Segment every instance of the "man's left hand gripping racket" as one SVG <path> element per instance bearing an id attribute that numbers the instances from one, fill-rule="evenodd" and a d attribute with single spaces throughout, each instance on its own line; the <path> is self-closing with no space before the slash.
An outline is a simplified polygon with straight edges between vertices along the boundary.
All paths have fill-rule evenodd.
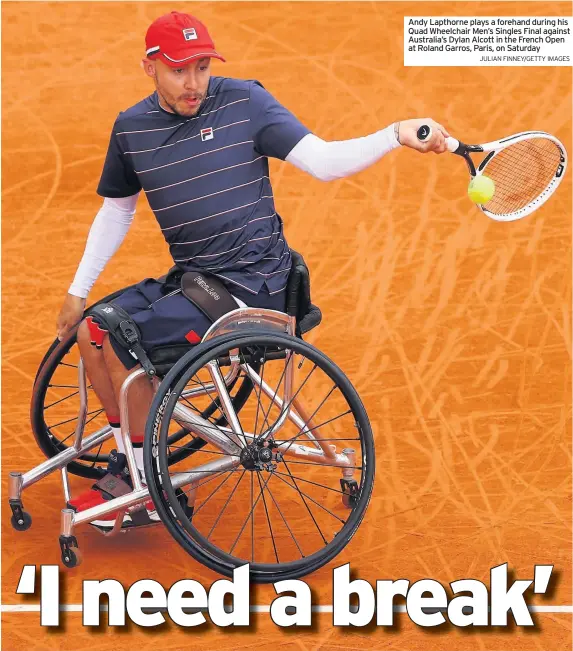
<path id="1" fill-rule="evenodd" d="M 564 175 L 567 164 L 567 153 L 561 142 L 550 134 L 540 131 L 529 131 L 515 134 L 499 140 L 477 145 L 468 145 L 451 137 L 446 138 L 446 145 L 449 151 L 464 158 L 472 178 L 484 174 L 495 182 L 495 192 L 491 199 L 478 207 L 492 220 L 508 222 L 520 219 L 532 213 L 545 203 L 558 187 Z M 418 139 L 423 142 L 430 138 L 432 130 L 428 125 L 422 125 L 417 132 Z M 470 156 L 471 153 L 488 153 L 476 167 Z"/>

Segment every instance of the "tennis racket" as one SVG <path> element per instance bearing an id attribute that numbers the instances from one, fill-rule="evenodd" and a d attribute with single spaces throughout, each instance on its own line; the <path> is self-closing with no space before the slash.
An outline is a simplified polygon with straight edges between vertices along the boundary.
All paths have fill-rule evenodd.
<path id="1" fill-rule="evenodd" d="M 499 140 L 477 145 L 468 145 L 451 137 L 446 138 L 446 145 L 449 151 L 464 158 L 472 178 L 484 174 L 495 182 L 495 192 L 492 198 L 483 205 L 477 204 L 484 214 L 496 221 L 510 222 L 520 219 L 530 214 L 543 205 L 556 190 L 563 178 L 567 164 L 567 153 L 561 142 L 550 134 L 540 131 L 528 131 L 515 134 Z M 428 125 L 422 125 L 417 132 L 418 139 L 423 142 L 431 138 L 432 128 Z M 470 155 L 476 153 L 484 153 L 488 154 L 476 165 Z"/>

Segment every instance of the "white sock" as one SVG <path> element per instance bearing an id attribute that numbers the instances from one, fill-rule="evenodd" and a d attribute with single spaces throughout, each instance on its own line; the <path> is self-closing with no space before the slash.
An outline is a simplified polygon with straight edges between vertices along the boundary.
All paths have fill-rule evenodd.
<path id="1" fill-rule="evenodd" d="M 140 472 L 142 483 L 146 484 L 145 477 L 144 467 L 143 454 L 143 447 L 134 447 L 134 454 L 136 462 L 137 467 Z"/>
<path id="2" fill-rule="evenodd" d="M 123 441 L 121 434 L 121 428 L 118 426 L 111 426 L 111 427 L 116 444 L 116 448 L 119 453 L 125 454 L 125 449 Z"/>

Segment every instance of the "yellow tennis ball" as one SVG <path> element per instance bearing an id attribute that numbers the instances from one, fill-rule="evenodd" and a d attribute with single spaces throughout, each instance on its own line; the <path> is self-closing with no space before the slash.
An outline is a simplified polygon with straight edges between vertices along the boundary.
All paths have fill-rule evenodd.
<path id="1" fill-rule="evenodd" d="M 492 179 L 484 175 L 480 175 L 473 178 L 470 183 L 468 189 L 468 196 L 475 204 L 484 204 L 490 200 L 493 196 L 495 191 L 495 184 Z"/>

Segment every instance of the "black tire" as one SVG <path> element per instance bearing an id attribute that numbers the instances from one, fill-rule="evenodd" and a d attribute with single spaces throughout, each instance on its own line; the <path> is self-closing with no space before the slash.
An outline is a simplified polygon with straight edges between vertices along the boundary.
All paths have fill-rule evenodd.
<path id="1" fill-rule="evenodd" d="M 23 510 L 20 519 L 14 513 L 11 517 L 11 523 L 13 528 L 18 531 L 26 531 L 31 527 L 32 523 L 32 518 L 30 514 Z"/>
<path id="2" fill-rule="evenodd" d="M 165 377 L 155 397 L 147 420 L 144 449 L 145 470 L 151 495 L 159 515 L 172 536 L 196 560 L 225 576 L 231 576 L 234 569 L 246 563 L 250 564 L 251 582 L 265 583 L 301 577 L 318 569 L 334 558 L 347 545 L 363 519 L 373 488 L 375 460 L 373 438 L 367 415 L 357 393 L 341 370 L 323 354 L 306 342 L 282 333 L 262 332 L 216 338 L 200 345 L 179 361 Z M 227 476 L 202 504 L 190 510 L 181 498 L 181 490 L 173 486 L 171 473 L 195 471 L 187 467 L 178 468 L 169 463 L 169 437 L 173 411 L 181 393 L 190 381 L 197 381 L 199 371 L 209 362 L 216 360 L 228 360 L 230 349 L 240 349 L 240 359 L 250 361 L 261 357 L 266 360 L 278 359 L 277 352 L 287 349 L 303 356 L 316 367 L 333 386 L 328 395 L 338 390 L 338 400 L 344 399 L 348 410 L 312 428 L 316 430 L 342 417 L 351 416 L 343 425 L 341 442 L 357 441 L 355 472 L 359 472 L 358 489 L 350 511 L 342 505 L 339 475 L 342 469 L 336 464 L 316 463 L 316 455 L 309 461 L 287 461 L 285 455 L 277 454 L 274 470 L 271 463 L 263 468 L 248 468 L 244 464 L 218 474 L 217 478 Z M 212 533 L 245 475 L 249 470 L 251 479 L 251 509 L 230 550 L 213 542 Z M 316 550 L 309 554 L 304 553 L 299 544 L 306 545 L 310 534 L 298 542 L 268 485 L 276 476 L 278 489 L 286 495 L 286 504 L 295 499 L 278 480 L 293 489 L 302 502 L 300 510 L 313 521 L 325 544 L 318 542 Z M 274 536 L 265 496 L 265 490 L 271 497 L 298 549 L 301 558 L 283 561 L 278 552 L 279 539 Z M 234 472 L 241 475 L 222 509 L 212 502 L 210 509 L 205 509 L 202 516 L 207 523 L 199 522 L 199 512 Z M 256 510 L 262 498 L 273 549 L 255 532 Z M 320 484 L 291 474 L 290 466 L 295 463 L 314 467 L 315 474 L 320 469 Z M 232 553 L 251 519 L 251 558 Z M 239 501 L 229 512 L 236 519 L 221 527 L 221 535 L 234 536 L 241 523 L 236 521 L 243 504 Z M 318 507 L 342 523 L 329 541 L 331 529 L 327 529 L 328 539 L 317 520 L 327 518 L 318 511 Z M 326 494 L 333 509 L 340 508 L 340 516 L 324 506 L 328 502 L 314 499 L 306 493 L 310 484 Z M 257 434 L 258 405 L 255 417 L 247 406 L 244 411 L 254 422 L 252 446 L 264 446 Z M 280 452 L 281 448 L 302 435 L 301 431 L 293 438 L 270 440 L 270 447 Z M 215 524 L 207 535 L 209 525 L 207 512 L 211 510 L 217 514 Z M 260 558 L 275 554 L 276 562 L 257 562 L 255 552 Z M 253 486 L 256 475 L 260 490 L 259 496 L 254 500 Z M 250 396 L 262 402 L 256 389 Z M 287 516 L 300 520 L 293 509 Z M 204 462 L 222 458 L 203 456 Z M 304 482 L 304 490 L 300 490 L 297 480 Z M 349 429 L 356 438 L 346 438 Z M 302 466 L 293 466 L 300 475 Z M 257 519 L 259 529 L 266 525 Z M 198 457 L 187 461 L 198 464 Z M 195 501 L 197 491 L 190 491 Z M 311 531 L 314 538 L 319 539 L 315 531 Z M 221 450 L 211 454 L 222 455 Z M 321 478 L 328 473 L 329 479 Z"/>
<path id="3" fill-rule="evenodd" d="M 67 335 L 62 341 L 56 339 L 45 354 L 37 373 L 33 389 L 30 410 L 31 426 L 38 445 L 47 458 L 51 458 L 68 448 L 73 442 L 73 435 L 77 418 L 70 415 L 78 410 L 72 402 L 69 407 L 70 413 L 63 416 L 64 420 L 56 423 L 60 418 L 55 416 L 51 421 L 46 411 L 54 406 L 61 411 L 66 409 L 65 401 L 74 399 L 77 395 L 77 379 L 65 379 L 63 384 L 53 383 L 54 377 L 63 372 L 67 378 L 71 378 L 75 371 L 66 372 L 67 367 L 77 368 L 76 359 L 80 357 L 76 347 L 77 325 Z M 70 473 L 86 478 L 96 480 L 104 476 L 109 456 L 102 445 L 94 451 L 86 453 L 68 464 L 67 468 Z M 182 428 L 173 434 L 173 442 L 181 441 L 173 461 L 180 461 L 203 447 L 204 441 L 190 437 L 188 430 Z M 240 410 L 252 389 L 252 382 L 241 375 L 230 387 L 234 390 L 233 401 L 236 409 Z M 86 427 L 91 423 L 93 427 L 102 427 L 108 423 L 98 402 L 98 408 L 88 412 Z M 48 393 L 54 386 L 63 389 L 68 395 L 51 402 Z M 225 419 L 213 417 L 217 413 L 217 405 L 211 405 L 210 412 L 202 414 L 206 418 L 212 418 L 214 423 L 221 423 Z M 99 302 L 108 302 L 122 294 L 125 289 L 108 296 Z M 95 396 L 90 389 L 90 403 Z"/>
<path id="4" fill-rule="evenodd" d="M 80 565 L 83 561 L 83 555 L 80 549 L 76 547 L 77 548 L 70 548 L 65 551 L 61 553 L 61 559 L 64 566 L 71 569 L 76 567 Z"/>

